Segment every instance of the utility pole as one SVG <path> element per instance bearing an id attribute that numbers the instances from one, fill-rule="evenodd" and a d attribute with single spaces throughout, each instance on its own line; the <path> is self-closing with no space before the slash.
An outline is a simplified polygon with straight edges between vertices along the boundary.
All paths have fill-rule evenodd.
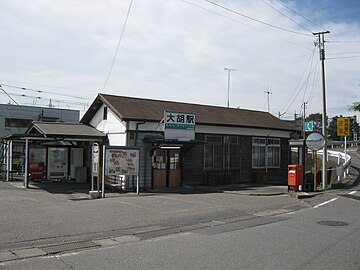
<path id="1" fill-rule="evenodd" d="M 228 91 L 227 106 L 229 109 L 230 101 L 229 103 L 230 97 L 229 98 L 230 93 L 230 74 L 231 72 L 236 70 L 237 69 L 229 68 L 225 67 L 224 70 L 227 71 L 228 71 L 227 89 Z"/>
<path id="2" fill-rule="evenodd" d="M 325 57 L 325 46 L 324 35 L 330 33 L 329 31 L 323 31 L 325 32 L 321 32 L 313 33 L 313 35 L 318 36 L 318 43 L 320 58 L 321 63 L 322 79 L 322 91 L 323 103 L 322 124 L 322 135 L 324 136 L 325 142 L 323 150 L 322 176 L 322 186 L 324 190 L 326 188 L 325 187 L 327 179 L 327 124 L 326 103 L 325 78 L 325 67 L 324 63 Z"/>
<path id="3" fill-rule="evenodd" d="M 270 114 L 270 102 L 269 98 L 270 94 L 271 94 L 273 93 L 269 91 L 269 89 L 268 87 L 268 91 L 264 91 L 264 93 L 265 93 L 269 96 L 267 97 L 268 105 L 268 111 Z"/>
<path id="4" fill-rule="evenodd" d="M 307 102 L 304 102 L 303 105 L 303 138 L 305 141 L 306 132 L 305 134 L 306 124 L 306 106 Z"/>

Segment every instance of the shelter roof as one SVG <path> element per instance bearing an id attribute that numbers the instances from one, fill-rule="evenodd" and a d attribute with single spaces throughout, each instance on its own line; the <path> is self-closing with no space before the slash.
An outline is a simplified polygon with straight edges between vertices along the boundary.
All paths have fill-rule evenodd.
<path id="1" fill-rule="evenodd" d="M 32 135 L 36 137 L 55 138 L 60 138 L 58 137 L 67 138 L 90 139 L 92 138 L 97 140 L 100 139 L 105 139 L 106 135 L 94 128 L 90 126 L 80 123 L 75 123 L 53 122 L 33 122 L 26 132 L 27 135 Z"/>

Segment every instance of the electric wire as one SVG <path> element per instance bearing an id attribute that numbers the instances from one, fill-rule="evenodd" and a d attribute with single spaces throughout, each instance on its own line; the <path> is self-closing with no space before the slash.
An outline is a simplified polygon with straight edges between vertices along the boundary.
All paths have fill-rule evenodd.
<path id="1" fill-rule="evenodd" d="M 42 87 L 56 88 L 60 89 L 64 89 L 68 90 L 84 92 L 88 93 L 89 91 L 89 89 L 86 90 L 77 88 L 71 88 L 62 86 L 58 86 L 45 84 L 40 84 L 31 82 L 17 81 L 2 79 L 0 79 L 0 81 L 4 81 L 11 82 L 16 84 L 35 85 Z M 32 88 L 34 88 L 33 86 Z"/>
<path id="2" fill-rule="evenodd" d="M 280 39 L 309 51 L 311 51 L 313 50 L 300 44 L 289 40 L 279 36 L 275 34 L 268 31 L 263 30 L 250 25 L 244 23 L 229 17 L 219 13 L 206 8 L 188 1 L 186 0 L 179 0 L 181 1 L 188 4 L 196 7 L 205 11 L 221 17 L 225 18 L 234 22 L 253 29 L 255 30 L 271 36 L 273 36 Z"/>
<path id="3" fill-rule="evenodd" d="M 310 107 L 310 105 L 312 101 L 314 94 L 316 86 L 318 81 L 319 71 L 318 67 L 319 63 L 319 61 L 316 61 L 316 64 L 314 70 L 315 68 L 315 74 L 313 78 L 312 88 L 310 94 L 309 99 L 306 101 L 309 107 Z"/>
<path id="4" fill-rule="evenodd" d="M 88 103 L 84 102 L 76 102 L 67 100 L 63 100 L 49 97 L 41 97 L 29 95 L 21 94 L 16 93 L 8 92 L 9 95 L 21 97 L 25 98 L 29 98 L 41 100 L 45 100 L 55 102 L 68 104 L 73 105 L 85 105 Z"/>
<path id="5" fill-rule="evenodd" d="M 305 87 L 304 92 L 302 103 L 306 102 L 305 101 L 306 91 L 307 93 L 308 82 L 309 82 L 312 70 L 312 67 L 314 62 L 314 58 L 315 52 L 312 56 L 310 65 L 307 79 Z"/>
<path id="6" fill-rule="evenodd" d="M 288 6 L 286 4 L 279 0 L 274 0 L 277 2 L 284 6 L 284 7 L 298 15 L 312 24 L 320 28 L 325 31 L 326 31 L 328 30 L 315 23 L 306 17 L 296 11 Z"/>
<path id="7" fill-rule="evenodd" d="M 288 29 L 281 27 L 265 22 L 262 21 L 246 15 L 231 9 L 227 7 L 214 2 L 209 0 L 202 0 L 209 3 L 213 5 L 223 9 L 227 11 L 243 17 L 256 22 L 273 28 L 284 31 L 289 32 L 295 34 L 306 36 L 314 36 L 312 35 L 311 35 L 296 31 Z"/>
<path id="8" fill-rule="evenodd" d="M 120 46 L 126 27 L 130 12 L 132 6 L 133 0 L 130 0 L 130 2 L 126 16 L 125 21 L 123 25 L 123 26 L 116 49 L 109 71 L 106 78 L 105 82 L 101 91 L 102 92 L 104 91 L 107 85 L 111 74 L 115 63 Z"/>
<path id="9" fill-rule="evenodd" d="M 340 41 L 336 40 L 330 41 L 332 40 L 327 40 L 326 43 L 360 43 L 360 40 L 356 41 Z"/>
<path id="10" fill-rule="evenodd" d="M 69 97 L 82 100 L 88 100 L 88 98 L 76 96 L 71 95 L 63 94 L 57 92 L 47 91 L 31 88 L 24 87 L 20 86 L 13 85 L 2 83 L 0 84 L 2 85 L 13 88 L 20 89 L 26 91 L 41 93 L 48 94 L 53 94 L 59 96 Z"/>
<path id="11" fill-rule="evenodd" d="M 356 56 L 350 56 L 338 57 L 334 57 L 326 58 L 326 60 L 331 60 L 340 59 L 344 59 L 359 58 L 360 56 L 360 55 Z"/>
<path id="12" fill-rule="evenodd" d="M 296 21 L 284 13 L 280 10 L 276 8 L 270 4 L 264 1 L 265 0 L 259 0 L 263 3 L 276 11 L 282 15 L 298 25 L 299 26 L 305 30 L 311 33 L 314 33 L 306 27 Z"/>
<path id="13" fill-rule="evenodd" d="M 0 86 L 0 90 L 4 92 L 16 105 L 20 106 L 8 93 L 5 89 L 4 90 L 1 84 Z"/>
<path id="14" fill-rule="evenodd" d="M 327 55 L 335 55 L 350 54 L 359 54 L 360 52 L 360 51 L 351 51 L 347 52 L 328 52 Z"/>
<path id="15" fill-rule="evenodd" d="M 301 81 L 302 81 L 307 69 L 310 63 L 311 59 L 315 58 L 314 57 L 315 51 L 315 47 L 314 47 L 312 52 L 307 63 L 301 76 L 300 77 L 299 81 L 298 81 L 296 86 L 293 91 L 288 100 L 281 110 L 279 111 L 285 111 L 279 115 L 283 115 L 286 114 L 289 109 L 298 95 L 299 95 L 301 88 L 300 88 L 298 92 L 295 96 L 293 99 L 293 97 L 297 90 L 299 86 Z M 285 109 L 286 107 L 286 111 Z"/>
<path id="16" fill-rule="evenodd" d="M 80 106 L 86 106 L 87 104 L 88 103 L 78 102 L 74 102 L 66 100 L 63 100 L 51 98 L 46 98 L 34 96 L 32 96 L 21 94 L 13 93 L 9 92 L 9 95 L 16 96 L 24 98 L 30 98 L 40 100 L 55 102 L 59 104 L 58 106 L 60 106 L 60 102 L 61 103 L 65 105 Z M 19 103 L 16 102 L 16 105 L 20 106 Z M 15 102 L 13 99 L 12 100 Z"/>

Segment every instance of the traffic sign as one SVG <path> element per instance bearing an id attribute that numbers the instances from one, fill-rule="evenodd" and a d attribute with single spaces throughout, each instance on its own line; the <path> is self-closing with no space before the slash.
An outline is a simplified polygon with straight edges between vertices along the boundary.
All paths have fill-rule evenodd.
<path id="1" fill-rule="evenodd" d="M 337 135 L 340 136 L 350 136 L 350 118 L 337 118 Z"/>
<path id="2" fill-rule="evenodd" d="M 313 130 L 313 121 L 308 121 L 310 122 L 305 122 L 305 131 L 308 132 L 312 132 Z"/>
<path id="3" fill-rule="evenodd" d="M 324 147 L 325 143 L 325 139 L 323 135 L 319 133 L 312 133 L 307 137 L 306 142 L 306 144 L 309 149 L 315 151 L 321 150 Z"/>

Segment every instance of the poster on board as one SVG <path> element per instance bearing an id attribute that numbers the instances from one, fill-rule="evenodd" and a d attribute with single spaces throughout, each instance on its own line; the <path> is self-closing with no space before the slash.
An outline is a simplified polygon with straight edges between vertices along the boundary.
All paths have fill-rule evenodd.
<path id="1" fill-rule="evenodd" d="M 123 175 L 135 176 L 138 175 L 139 155 L 139 150 L 131 149 L 106 149 L 106 173 L 108 176 Z"/>

